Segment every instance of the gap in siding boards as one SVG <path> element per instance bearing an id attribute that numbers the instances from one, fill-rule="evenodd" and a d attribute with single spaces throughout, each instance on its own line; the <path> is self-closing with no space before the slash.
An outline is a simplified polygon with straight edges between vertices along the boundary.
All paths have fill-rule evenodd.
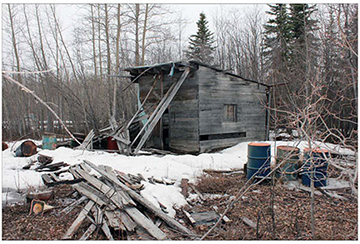
<path id="1" fill-rule="evenodd" d="M 200 135 L 200 141 L 216 140 L 220 139 L 224 139 L 237 138 L 246 137 L 246 132 L 235 132 L 237 133 L 232 133 L 214 134 Z"/>

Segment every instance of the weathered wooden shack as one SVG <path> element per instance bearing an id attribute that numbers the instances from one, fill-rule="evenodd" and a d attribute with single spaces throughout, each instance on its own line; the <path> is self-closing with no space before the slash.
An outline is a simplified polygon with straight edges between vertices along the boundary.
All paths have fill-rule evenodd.
<path id="1" fill-rule="evenodd" d="M 144 146 L 167 150 L 191 153 L 205 152 L 228 147 L 244 141 L 265 140 L 267 135 L 267 112 L 266 105 L 268 90 L 266 85 L 256 81 L 249 80 L 217 68 L 195 61 L 181 61 L 145 66 L 133 67 L 125 69 L 131 74 L 133 82 L 138 85 L 139 95 L 139 106 L 143 108 L 142 112 L 148 118 L 142 121 L 144 128 L 132 142 L 131 146 L 136 147 L 135 153 Z"/>

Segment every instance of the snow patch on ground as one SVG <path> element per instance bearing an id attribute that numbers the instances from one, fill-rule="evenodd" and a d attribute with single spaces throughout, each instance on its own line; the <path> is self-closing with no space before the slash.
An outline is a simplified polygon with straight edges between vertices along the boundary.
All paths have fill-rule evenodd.
<path id="1" fill-rule="evenodd" d="M 140 192 L 142 196 L 154 204 L 154 206 L 158 207 L 160 210 L 160 207 L 159 202 L 165 206 L 166 206 L 166 210 L 168 211 L 170 216 L 173 217 L 175 216 L 175 211 L 173 208 L 174 205 L 181 206 L 186 205 L 187 203 L 184 197 L 181 193 L 180 187 L 177 185 L 152 184 L 147 182 L 143 182 L 145 189 Z"/>
<path id="2" fill-rule="evenodd" d="M 155 204 L 155 206 L 159 206 L 158 201 L 167 207 L 170 215 L 175 214 L 171 206 L 176 203 L 179 207 L 187 202 L 180 192 L 180 182 L 182 178 L 188 178 L 190 183 L 194 183 L 198 177 L 203 173 L 203 169 L 214 169 L 218 170 L 241 169 L 247 161 L 247 152 L 248 142 L 242 142 L 232 147 L 216 153 L 204 153 L 196 156 L 192 155 L 167 155 L 163 156 L 155 155 L 129 156 L 121 155 L 114 153 L 109 153 L 102 151 L 91 151 L 74 150 L 69 148 L 61 147 L 55 150 L 46 150 L 38 149 L 39 153 L 45 155 L 50 156 L 54 158 L 53 163 L 64 162 L 70 165 L 74 165 L 87 160 L 97 165 L 107 165 L 122 172 L 136 175 L 140 172 L 146 179 L 152 177 L 159 179 L 163 177 L 176 181 L 174 186 L 167 186 L 160 184 L 151 184 L 144 182 L 145 189 L 141 191 L 142 195 Z M 20 189 L 25 190 L 30 187 L 36 188 L 43 185 L 41 178 L 41 173 L 30 170 L 24 170 L 21 168 L 39 155 L 35 155 L 27 158 L 15 157 L 13 152 L 24 140 L 15 143 L 8 143 L 10 147 L 2 152 L 2 177 L 3 189 L 10 189 L 15 190 Z M 294 146 L 299 147 L 301 151 L 308 146 L 306 141 L 268 141 L 271 145 L 271 149 L 272 161 L 275 162 L 275 148 L 281 145 Z M 329 150 L 335 151 L 339 154 L 352 155 L 356 155 L 355 152 L 330 143 L 316 143 L 317 145 Z M 63 179 L 70 179 L 70 175 L 64 174 L 60 176 Z M 34 141 L 36 145 L 41 145 L 41 141 Z M 96 174 L 94 170 L 90 172 Z"/>

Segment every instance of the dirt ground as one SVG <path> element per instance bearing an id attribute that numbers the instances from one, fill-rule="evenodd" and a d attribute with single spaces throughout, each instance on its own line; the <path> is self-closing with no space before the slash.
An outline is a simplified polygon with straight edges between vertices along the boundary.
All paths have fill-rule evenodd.
<path id="1" fill-rule="evenodd" d="M 312 240 L 311 232 L 310 195 L 306 192 L 289 190 L 280 185 L 262 184 L 254 187 L 238 201 L 234 205 L 232 209 L 225 215 L 232 221 L 228 223 L 222 223 L 205 239 L 212 240 Z M 2 210 L 2 240 L 53 240 L 60 239 L 75 219 L 82 207 L 75 208 L 70 214 L 56 216 L 66 205 L 65 200 L 69 198 L 74 192 L 71 186 L 64 185 L 54 187 L 55 192 L 54 197 L 47 204 L 61 207 L 37 216 L 29 215 L 29 204 L 25 205 L 5 206 Z M 328 197 L 324 195 L 315 196 L 315 239 L 322 240 L 357 240 L 358 226 L 358 208 L 357 199 L 351 196 L 350 189 L 337 192 L 348 200 L 340 200 Z M 196 188 L 206 196 L 210 194 L 216 194 L 215 197 L 202 201 L 196 200 L 190 205 L 184 208 L 190 213 L 214 210 L 213 206 L 218 207 L 219 213 L 223 212 L 229 202 L 229 198 L 236 195 L 245 182 L 244 175 L 214 175 L 200 177 Z M 178 212 L 177 216 L 188 228 L 192 230 L 200 237 L 213 225 L 206 225 L 192 226 L 184 221 L 182 212 Z M 172 239 L 190 240 L 190 237 L 184 237 L 169 230 L 163 223 L 160 228 Z M 78 239 L 84 232 L 89 224 L 85 220 L 73 239 Z M 113 233 L 114 239 L 120 240 L 129 239 L 135 240 L 136 236 L 125 237 L 124 233 Z M 97 231 L 88 239 L 93 240 L 106 239 L 102 231 Z M 249 227 L 242 221 L 241 217 L 247 217 L 256 224 L 256 228 Z"/>
<path id="2" fill-rule="evenodd" d="M 255 186 L 243 197 L 241 201 L 237 201 L 226 216 L 233 222 L 221 225 L 207 238 L 214 240 L 311 240 L 311 216 L 310 211 L 311 207 L 310 194 L 306 192 L 285 189 L 281 184 L 277 184 L 273 187 L 269 183 Z M 315 239 L 320 240 L 357 240 L 358 226 L 358 206 L 357 199 L 352 196 L 350 189 L 346 190 L 342 190 L 338 193 L 342 195 L 348 200 L 340 200 L 328 197 L 324 195 L 315 196 L 314 207 L 315 205 Z M 204 177 L 199 181 L 198 188 L 203 192 L 223 194 L 227 194 L 234 197 L 245 182 L 244 176 L 232 177 L 221 176 Z M 198 211 L 209 210 L 214 206 L 218 206 L 220 214 L 224 211 L 227 205 L 226 199 L 214 199 L 214 200 L 195 205 L 193 209 L 198 208 Z M 243 223 L 240 217 L 247 217 L 256 224 L 256 228 L 252 228 Z M 205 228 L 205 233 L 208 228 Z"/>

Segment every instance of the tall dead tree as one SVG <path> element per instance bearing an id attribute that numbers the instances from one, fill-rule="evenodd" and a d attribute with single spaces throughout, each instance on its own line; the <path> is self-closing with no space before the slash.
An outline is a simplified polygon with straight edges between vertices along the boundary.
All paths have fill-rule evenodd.
<path id="1" fill-rule="evenodd" d="M 135 4 L 135 23 L 135 64 L 136 66 L 140 65 L 140 61 L 139 42 L 139 30 L 140 12 L 140 4 Z"/>
<path id="2" fill-rule="evenodd" d="M 145 12 L 144 23 L 142 37 L 142 50 L 141 65 L 144 65 L 145 61 L 145 55 L 146 45 L 145 47 L 146 39 L 147 24 L 148 20 L 149 4 L 146 3 L 145 6 Z"/>

